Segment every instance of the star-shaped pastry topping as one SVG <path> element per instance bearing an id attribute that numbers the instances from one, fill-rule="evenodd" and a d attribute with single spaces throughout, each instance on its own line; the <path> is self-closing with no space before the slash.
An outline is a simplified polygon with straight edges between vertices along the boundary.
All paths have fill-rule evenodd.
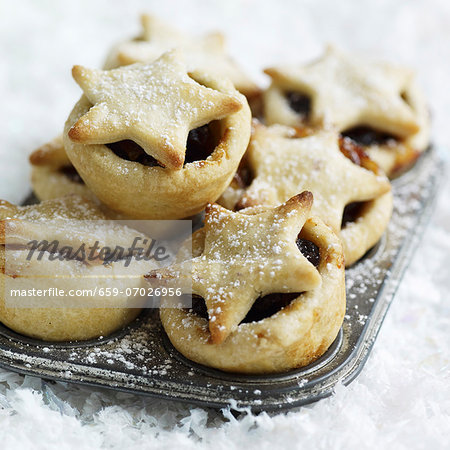
<path id="1" fill-rule="evenodd" d="M 117 61 L 120 65 L 126 65 L 138 62 L 152 62 L 164 53 L 175 48 L 187 51 L 212 53 L 215 49 L 223 53 L 224 41 L 223 36 L 219 33 L 211 33 L 201 37 L 194 37 L 181 32 L 151 15 L 143 15 L 141 18 L 143 29 L 142 34 L 139 39 L 124 42 L 118 45 L 115 50 Z"/>
<path id="2" fill-rule="evenodd" d="M 330 46 L 321 59 L 303 66 L 288 66 L 277 68 L 270 68 L 264 71 L 272 77 L 273 85 L 284 92 L 292 91 L 304 94 L 311 98 L 310 122 L 314 125 L 327 126 L 331 125 L 340 132 L 358 125 L 369 126 L 392 134 L 398 137 L 407 137 L 418 131 L 419 125 L 412 108 L 401 95 L 409 85 L 413 76 L 412 72 L 404 68 L 388 64 L 359 59 Z"/>
<path id="3" fill-rule="evenodd" d="M 255 95 L 261 91 L 258 87 L 239 67 L 226 53 L 224 36 L 220 33 L 215 32 L 199 37 L 194 37 L 175 29 L 151 15 L 143 15 L 141 19 L 143 28 L 142 35 L 137 39 L 121 43 L 114 49 L 112 61 L 117 65 L 126 65 L 139 62 L 148 63 L 153 61 L 165 52 L 174 48 L 178 49 L 190 72 L 198 70 L 210 72 L 230 79 L 239 91 L 248 96 Z"/>
<path id="4" fill-rule="evenodd" d="M 69 129 L 69 137 L 74 141 L 87 144 L 106 144 L 128 139 L 135 142 L 164 166 L 170 169 L 180 169 L 184 162 L 187 138 L 189 131 L 237 111 L 242 107 L 241 99 L 201 85 L 188 75 L 186 67 L 177 57 L 176 52 L 168 52 L 151 64 L 137 64 L 107 71 L 89 69 L 76 65 L 71 72 L 93 106 Z"/>
<path id="5" fill-rule="evenodd" d="M 204 297 L 208 311 L 211 340 L 215 343 L 221 343 L 239 324 L 243 320 L 257 298 L 270 293 L 298 293 L 313 289 L 320 285 L 321 277 L 318 271 L 302 254 L 296 244 L 297 237 L 309 215 L 313 199 L 311 192 L 302 192 L 275 208 L 247 214 L 230 211 L 218 205 L 209 205 L 206 210 L 205 227 L 205 244 L 203 253 L 197 257 L 171 267 L 150 272 L 146 277 L 152 284 L 167 280 L 178 280 L 182 274 L 190 273 L 192 277 L 192 293 Z"/>
<path id="6" fill-rule="evenodd" d="M 305 137 L 299 138 L 293 128 L 277 125 L 266 127 L 260 124 L 256 124 L 246 155 L 250 169 L 254 175 L 254 179 L 239 202 L 240 207 L 259 205 L 278 205 L 297 193 L 306 190 L 311 191 L 314 196 L 313 215 L 317 215 L 337 233 L 340 229 L 344 208 L 348 203 L 368 201 L 376 198 L 390 190 L 390 183 L 384 175 L 378 175 L 353 163 L 340 152 L 338 134 L 334 132 L 324 131 Z"/>

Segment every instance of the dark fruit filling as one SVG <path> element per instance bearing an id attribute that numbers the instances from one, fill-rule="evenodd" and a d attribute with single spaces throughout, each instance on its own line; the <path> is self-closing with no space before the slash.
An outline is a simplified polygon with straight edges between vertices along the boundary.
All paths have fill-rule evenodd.
<path id="1" fill-rule="evenodd" d="M 344 142 L 346 147 L 353 146 L 364 146 L 377 145 L 395 149 L 396 155 L 395 165 L 391 170 L 391 177 L 396 176 L 409 167 L 416 161 L 421 153 L 403 141 L 399 141 L 396 137 L 387 133 L 375 130 L 369 127 L 360 126 L 349 129 L 341 133 L 341 141 Z M 362 161 L 361 166 L 378 174 L 379 172 L 378 166 L 368 157 Z M 402 93 L 402 98 L 408 103 L 408 99 Z M 341 151 L 349 157 L 343 150 L 341 145 Z"/>
<path id="2" fill-rule="evenodd" d="M 193 294 L 192 295 L 192 305 L 190 309 L 192 313 L 202 318 L 208 319 L 208 314 L 205 301 L 203 297 Z"/>
<path id="3" fill-rule="evenodd" d="M 234 174 L 233 182 L 235 182 L 235 186 L 242 189 L 246 187 L 250 186 L 251 183 L 253 179 L 253 175 L 250 169 L 243 159 L 242 160 L 235 175 Z"/>
<path id="4" fill-rule="evenodd" d="M 367 155 L 362 147 L 355 142 L 351 139 L 347 137 L 339 137 L 339 146 L 342 153 L 355 164 L 359 166 L 362 166 L 362 161 Z"/>
<path id="5" fill-rule="evenodd" d="M 299 293 L 273 293 L 257 299 L 248 313 L 241 323 L 247 323 L 260 321 L 273 315 L 288 305 L 301 294 Z"/>
<path id="6" fill-rule="evenodd" d="M 244 157 L 244 159 L 242 159 L 237 171 L 234 176 L 231 183 L 230 182 L 230 187 L 237 190 L 242 189 L 240 190 L 247 188 L 252 183 L 254 176 Z M 244 201 L 240 200 L 235 204 L 234 209 L 235 211 L 239 211 L 249 206 Z"/>
<path id="7" fill-rule="evenodd" d="M 59 173 L 60 172 L 66 176 L 70 181 L 81 184 L 84 184 L 84 182 L 76 170 L 74 166 L 70 165 L 66 166 L 64 166 L 59 169 Z"/>
<path id="8" fill-rule="evenodd" d="M 347 224 L 351 222 L 355 222 L 361 215 L 363 206 L 366 202 L 354 202 L 345 206 L 343 213 L 342 221 L 341 224 L 341 228 L 344 228 Z"/>
<path id="9" fill-rule="evenodd" d="M 375 145 L 387 145 L 392 144 L 396 142 L 396 138 L 388 133 L 382 132 L 369 127 L 362 126 L 358 126 L 347 130 L 341 133 L 343 137 L 347 137 L 351 139 L 360 145 L 366 146 Z"/>
<path id="10" fill-rule="evenodd" d="M 187 140 L 186 149 L 185 164 L 197 161 L 204 160 L 211 155 L 218 143 L 214 136 L 209 124 L 205 125 L 190 131 Z"/>
<path id="11" fill-rule="evenodd" d="M 125 160 L 130 161 L 137 162 L 145 166 L 153 167 L 159 165 L 157 160 L 151 156 L 146 153 L 140 146 L 133 141 L 129 140 L 121 141 L 105 145 L 110 149 L 119 157 Z"/>
<path id="12" fill-rule="evenodd" d="M 300 115 L 304 118 L 306 118 L 309 116 L 311 109 L 311 100 L 309 96 L 293 91 L 288 91 L 285 95 L 291 109 Z"/>
<path id="13" fill-rule="evenodd" d="M 211 133 L 210 124 L 208 124 L 190 131 L 187 139 L 186 148 L 185 164 L 192 162 L 206 159 L 214 150 L 217 145 L 217 141 L 214 137 L 214 133 Z M 126 160 L 140 163 L 145 166 L 152 167 L 160 165 L 156 159 L 149 155 L 137 144 L 130 140 L 125 140 L 105 145 L 119 157 Z"/>
<path id="14" fill-rule="evenodd" d="M 351 139 L 347 137 L 339 137 L 339 147 L 341 152 L 350 160 L 355 164 L 366 169 L 371 171 L 376 174 L 379 174 L 379 168 L 377 164 L 371 159 L 361 146 Z"/>
<path id="15" fill-rule="evenodd" d="M 301 294 L 299 293 L 273 293 L 257 299 L 248 313 L 241 323 L 246 323 L 255 322 L 271 316 L 273 315 L 283 308 L 287 306 L 296 298 Z M 205 302 L 203 298 L 196 295 L 192 295 L 192 306 L 189 310 L 194 314 L 204 319 L 208 319 L 208 314 Z"/>
<path id="16" fill-rule="evenodd" d="M 377 176 L 380 172 L 378 165 L 369 157 L 362 147 L 353 140 L 348 137 L 340 137 L 339 142 L 339 146 L 342 153 L 355 164 L 373 172 Z M 354 202 L 345 206 L 341 223 L 341 228 L 344 228 L 348 223 L 356 221 L 361 215 L 363 206 L 365 205 L 365 202 Z"/>
<path id="17" fill-rule="evenodd" d="M 247 323 L 259 321 L 273 315 L 290 304 L 290 303 L 302 293 L 272 293 L 257 299 L 248 313 L 241 323 Z M 317 245 L 307 239 L 298 238 L 296 242 L 299 249 L 304 256 L 317 268 L 320 261 L 320 251 Z M 193 294 L 191 312 L 196 315 L 203 318 L 208 319 L 208 314 L 205 302 L 203 298 L 197 295 Z"/>
<path id="18" fill-rule="evenodd" d="M 320 251 L 318 246 L 312 242 L 308 240 L 300 238 L 297 238 L 296 242 L 297 246 L 301 253 L 305 256 L 307 260 L 311 263 L 317 268 L 320 263 Z"/>

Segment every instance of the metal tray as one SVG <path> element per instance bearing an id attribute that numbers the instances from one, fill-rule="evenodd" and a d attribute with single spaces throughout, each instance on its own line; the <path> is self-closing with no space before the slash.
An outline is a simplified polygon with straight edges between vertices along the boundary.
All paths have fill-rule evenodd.
<path id="1" fill-rule="evenodd" d="M 346 273 L 347 291 L 347 311 L 341 331 L 329 350 L 319 360 L 304 368 L 279 375 L 265 376 L 249 376 L 229 374 L 193 363 L 182 356 L 172 347 L 161 326 L 156 310 L 148 310 L 127 328 L 107 338 L 85 342 L 54 343 L 38 341 L 21 336 L 0 325 L 0 366 L 9 370 L 55 380 L 85 384 L 219 408 L 232 404 L 238 407 L 249 407 L 254 411 L 283 409 L 310 403 L 330 395 L 338 382 L 349 384 L 361 371 L 372 347 L 392 299 L 430 215 L 442 170 L 442 163 L 431 148 L 420 159 L 412 169 L 393 182 L 394 198 L 394 211 L 392 219 L 383 239 Z"/>

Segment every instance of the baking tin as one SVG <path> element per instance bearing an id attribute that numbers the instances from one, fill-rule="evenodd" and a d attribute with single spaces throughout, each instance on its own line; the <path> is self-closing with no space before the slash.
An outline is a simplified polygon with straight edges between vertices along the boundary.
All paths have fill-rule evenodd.
<path id="1" fill-rule="evenodd" d="M 157 310 L 147 310 L 130 326 L 107 338 L 84 342 L 55 343 L 38 341 L 21 336 L 0 325 L 0 366 L 13 371 L 54 380 L 98 386 L 161 398 L 187 402 L 209 407 L 220 408 L 231 404 L 235 407 L 250 407 L 254 412 L 289 408 L 313 402 L 330 395 L 337 383 L 349 384 L 360 372 L 370 352 L 390 304 L 430 216 L 442 171 L 442 162 L 431 148 L 423 155 L 412 169 L 393 182 L 394 212 L 387 231 L 380 242 L 346 273 L 347 293 L 347 310 L 343 325 L 334 343 L 320 359 L 306 367 L 283 374 L 266 376 L 248 376 L 226 373 L 193 363 L 177 352 L 170 343 L 161 326 Z"/>

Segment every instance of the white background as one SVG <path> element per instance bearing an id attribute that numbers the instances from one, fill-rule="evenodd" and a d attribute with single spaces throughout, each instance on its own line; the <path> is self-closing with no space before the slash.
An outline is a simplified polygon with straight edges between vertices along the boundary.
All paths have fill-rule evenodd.
<path id="1" fill-rule="evenodd" d="M 102 445 L 112 448 L 147 448 L 158 445 L 163 447 L 266 448 L 450 448 L 450 185 L 448 181 L 442 187 L 436 212 L 408 270 L 363 373 L 348 387 L 339 387 L 334 397 L 287 414 L 247 416 L 236 421 L 229 414 L 106 391 L 60 384 L 48 386 L 40 380 L 0 370 L 0 442 L 6 442 L 6 448 L 97 448 Z M 193 33 L 219 29 L 227 34 L 229 51 L 263 86 L 267 81 L 260 71 L 266 66 L 285 61 L 302 62 L 319 55 L 328 41 L 345 48 L 407 64 L 415 68 L 430 101 L 434 120 L 433 140 L 447 159 L 450 146 L 450 2 L 445 0 L 373 1 L 265 1 L 261 0 L 199 1 L 115 1 L 97 0 L 61 1 L 1 0 L 0 10 L 0 198 L 18 202 L 29 192 L 27 154 L 62 130 L 64 121 L 81 92 L 69 74 L 73 64 L 101 67 L 107 51 L 113 43 L 139 31 L 138 12 L 152 12 Z"/>

